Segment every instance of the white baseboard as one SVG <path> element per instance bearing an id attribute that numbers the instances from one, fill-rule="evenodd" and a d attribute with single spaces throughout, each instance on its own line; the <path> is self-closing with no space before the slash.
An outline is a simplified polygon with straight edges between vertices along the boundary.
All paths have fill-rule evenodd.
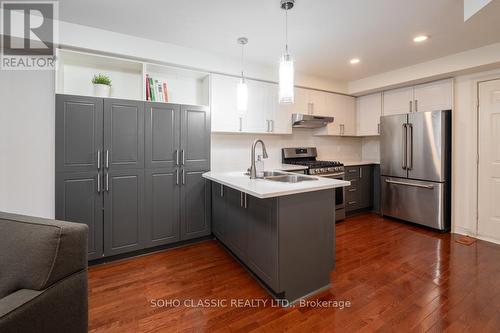
<path id="1" fill-rule="evenodd" d="M 489 242 L 500 245 L 500 240 L 489 237 L 481 236 L 476 234 L 476 233 L 469 229 L 461 227 L 455 227 L 453 231 L 453 233 L 469 236 L 477 239 Z"/>

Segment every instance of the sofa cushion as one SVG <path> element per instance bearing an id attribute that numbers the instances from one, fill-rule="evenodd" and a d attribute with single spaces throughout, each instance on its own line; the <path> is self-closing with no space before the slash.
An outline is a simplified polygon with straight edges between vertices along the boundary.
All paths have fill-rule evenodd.
<path id="1" fill-rule="evenodd" d="M 21 289 L 43 290 L 55 282 L 87 267 L 87 226 L 83 224 L 37 218 L 0 212 L 0 298 Z"/>

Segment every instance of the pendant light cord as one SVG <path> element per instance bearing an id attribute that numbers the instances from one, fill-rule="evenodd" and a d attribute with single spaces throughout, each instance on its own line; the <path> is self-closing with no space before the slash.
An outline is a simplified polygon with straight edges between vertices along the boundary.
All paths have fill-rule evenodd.
<path id="1" fill-rule="evenodd" d="M 244 81 L 244 45 L 242 42 L 241 47 L 241 77 L 243 83 Z"/>
<path id="2" fill-rule="evenodd" d="M 288 8 L 286 8 L 285 13 L 285 54 L 288 55 Z"/>

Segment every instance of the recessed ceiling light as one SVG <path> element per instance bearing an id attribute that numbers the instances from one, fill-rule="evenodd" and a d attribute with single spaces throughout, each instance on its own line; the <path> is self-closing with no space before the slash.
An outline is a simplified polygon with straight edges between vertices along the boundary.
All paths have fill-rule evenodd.
<path id="1" fill-rule="evenodd" d="M 351 65 L 352 64 L 356 64 L 360 63 L 360 59 L 356 58 L 354 58 L 350 60 Z"/>
<path id="2" fill-rule="evenodd" d="M 418 43 L 426 41 L 429 37 L 426 35 L 418 35 L 420 36 L 416 36 L 413 40 L 414 42 Z"/>

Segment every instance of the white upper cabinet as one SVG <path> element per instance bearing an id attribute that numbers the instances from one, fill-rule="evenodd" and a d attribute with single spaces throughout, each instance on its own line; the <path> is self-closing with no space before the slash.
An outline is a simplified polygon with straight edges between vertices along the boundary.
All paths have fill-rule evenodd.
<path id="1" fill-rule="evenodd" d="M 331 93 L 324 93 L 326 101 L 324 111 L 317 115 L 334 117 L 334 122 L 329 124 L 325 127 L 316 130 L 315 134 L 318 135 L 343 136 L 356 136 L 356 102 L 354 97 Z"/>
<path id="2" fill-rule="evenodd" d="M 239 125 L 239 119 L 237 111 L 237 84 L 240 80 L 238 78 L 213 74 L 211 76 L 211 124 L 212 132 L 236 132 L 240 130 Z"/>
<path id="3" fill-rule="evenodd" d="M 391 115 L 409 113 L 413 111 L 413 87 L 407 87 L 403 88 L 386 91 L 383 94 L 383 115 Z"/>
<path id="4" fill-rule="evenodd" d="M 311 114 L 312 110 L 310 100 L 310 96 L 309 91 L 308 89 L 300 88 L 295 88 L 294 91 L 294 103 L 292 109 L 292 113 L 307 114 Z"/>
<path id="5" fill-rule="evenodd" d="M 420 112 L 452 109 L 453 103 L 453 79 L 448 79 L 419 85 L 386 91 L 383 94 L 383 115 L 401 114 L 413 112 Z"/>
<path id="6" fill-rule="evenodd" d="M 421 112 L 441 110 L 451 110 L 453 105 L 453 82 L 452 78 L 447 80 L 440 81 L 414 86 L 414 112 Z"/>
<path id="7" fill-rule="evenodd" d="M 380 125 L 380 117 L 382 113 L 382 92 L 374 94 L 358 97 L 356 101 L 357 109 L 357 136 L 374 136 L 379 135 Z"/>
<path id="8" fill-rule="evenodd" d="M 308 113 L 312 115 L 323 116 L 325 116 L 328 111 L 327 101 L 327 97 L 328 93 L 321 91 L 313 90 L 309 90 L 309 98 Z"/>
<path id="9" fill-rule="evenodd" d="M 250 133 L 262 133 L 267 132 L 269 115 L 268 106 L 268 94 L 266 85 L 261 82 L 252 80 L 246 80 L 248 87 L 248 106 L 247 111 L 242 118 L 242 131 Z"/>
<path id="10" fill-rule="evenodd" d="M 340 135 L 345 136 L 356 136 L 357 132 L 356 119 L 356 100 L 354 97 L 342 95 L 337 95 L 339 99 L 340 103 L 340 115 L 339 119 L 340 125 Z"/>
<path id="11" fill-rule="evenodd" d="M 291 115 L 293 105 L 279 105 L 278 100 L 278 85 L 276 84 L 253 80 L 247 80 L 248 90 L 248 104 L 247 111 L 243 114 L 239 114 L 237 110 L 237 99 L 236 88 L 240 78 L 216 74 L 212 74 L 211 98 L 212 124 L 212 132 L 251 133 L 291 134 L 292 130 L 291 123 Z"/>

